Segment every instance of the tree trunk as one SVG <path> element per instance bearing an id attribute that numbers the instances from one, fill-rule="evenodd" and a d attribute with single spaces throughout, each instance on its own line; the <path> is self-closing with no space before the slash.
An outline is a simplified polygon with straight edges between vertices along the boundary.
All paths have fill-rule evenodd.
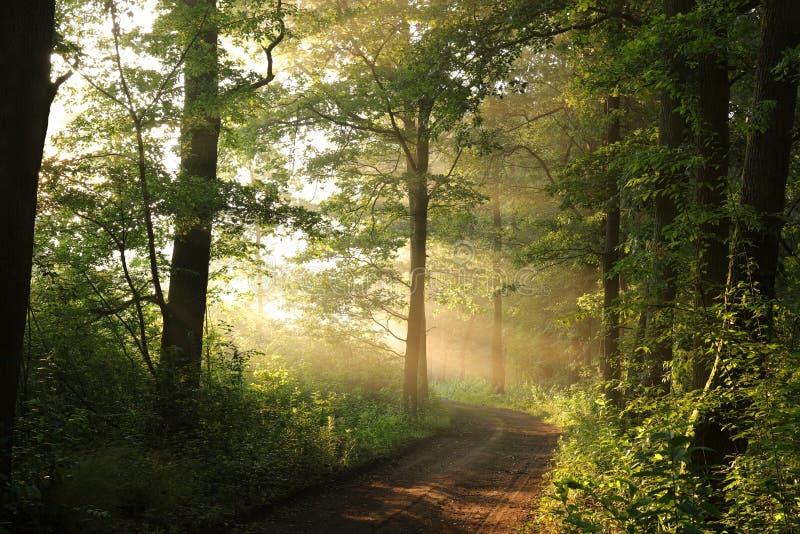
<path id="1" fill-rule="evenodd" d="M 475 328 L 476 318 L 471 315 L 466 325 L 466 331 L 461 337 L 460 341 L 459 358 L 459 370 L 458 379 L 463 383 L 466 379 L 466 364 L 467 354 L 471 347 Z"/>
<path id="2" fill-rule="evenodd" d="M 710 309 L 720 302 L 724 294 L 729 268 L 729 254 L 728 237 L 730 225 L 725 206 L 729 165 L 729 113 L 730 87 L 728 77 L 727 28 L 717 26 L 716 31 L 719 44 L 714 50 L 702 55 L 698 64 L 699 128 L 697 135 L 697 145 L 703 161 L 697 176 L 696 200 L 698 211 L 710 219 L 701 221 L 697 243 L 697 278 L 696 304 L 707 325 L 718 329 L 719 319 Z M 710 499 L 717 509 L 724 509 L 724 475 L 718 471 L 723 464 L 724 457 L 735 450 L 731 432 L 724 423 L 724 416 L 712 410 L 703 410 L 694 426 L 694 435 L 692 443 L 692 469 L 702 474 L 715 489 Z M 692 389 L 702 389 L 706 387 L 713 366 L 714 354 L 701 331 L 695 350 L 692 369 Z"/>
<path id="3" fill-rule="evenodd" d="M 467 350 L 466 345 L 462 349 L 460 355 L 459 381 L 464 382 L 466 379 L 466 358 Z"/>
<path id="4" fill-rule="evenodd" d="M 729 112 L 730 88 L 728 76 L 727 29 L 718 27 L 717 31 L 721 46 L 703 55 L 700 59 L 698 70 L 699 110 L 700 129 L 697 138 L 698 148 L 703 161 L 697 177 L 696 201 L 699 212 L 710 218 L 701 223 L 698 243 L 697 303 L 710 325 L 716 318 L 706 312 L 719 301 L 725 289 L 729 264 L 728 257 L 728 237 L 730 224 L 725 209 L 729 161 Z M 693 366 L 692 389 L 700 389 L 704 387 L 709 376 L 713 362 L 707 350 L 697 350 Z"/>
<path id="5" fill-rule="evenodd" d="M 429 160 L 429 142 L 427 130 L 428 111 L 421 110 L 416 130 L 416 144 L 414 153 L 407 155 L 407 171 L 409 206 L 409 214 L 411 225 L 410 254 L 410 295 L 404 364 L 404 377 L 403 400 L 404 409 L 409 413 L 416 415 L 419 407 L 420 382 L 419 377 L 422 372 L 427 373 L 427 368 L 422 367 L 423 362 L 421 356 L 426 345 L 425 318 L 425 291 L 427 232 L 427 223 L 429 199 L 427 184 L 427 176 Z M 423 382 L 427 385 L 427 376 Z"/>
<path id="6" fill-rule="evenodd" d="M 505 366 L 503 348 L 503 293 L 504 289 L 502 285 L 494 288 L 493 297 L 493 313 L 492 358 L 492 383 L 496 393 L 503 394 L 505 390 Z M 502 216 L 500 202 L 500 183 L 495 181 L 492 199 L 493 245 L 494 260 L 493 271 L 493 278 L 497 280 L 502 284 L 504 282 L 499 275 L 500 271 L 500 262 L 502 251 Z"/>
<path id="7" fill-rule="evenodd" d="M 611 177 L 608 182 L 610 195 L 607 203 L 605 231 L 605 247 L 603 257 L 603 288 L 604 292 L 603 311 L 603 357 L 601 367 L 603 379 L 610 387 L 607 391 L 610 399 L 620 403 L 621 395 L 618 382 L 621 378 L 621 371 L 619 349 L 620 326 L 617 305 L 620 289 L 620 277 L 614 270 L 618 261 L 618 249 L 620 242 L 620 214 L 619 191 L 616 177 Z M 619 113 L 620 96 L 609 96 L 606 103 L 608 118 L 607 144 L 610 145 L 621 141 L 621 133 Z"/>
<path id="8" fill-rule="evenodd" d="M 208 27 L 202 28 L 185 58 L 184 71 L 185 82 L 183 120 L 181 130 L 181 151 L 180 186 L 188 205 L 181 206 L 177 215 L 170 273 L 170 283 L 162 336 L 160 377 L 164 420 L 172 429 L 190 429 L 196 424 L 197 396 L 199 391 L 202 362 L 202 346 L 209 270 L 213 209 L 208 200 L 202 199 L 203 184 L 216 181 L 218 143 L 220 122 L 216 107 L 218 87 L 218 59 L 217 44 L 218 32 L 213 23 Z M 181 7 L 196 15 L 196 20 L 201 20 L 216 9 L 216 0 L 183 0 Z"/>
<path id="9" fill-rule="evenodd" d="M 505 366 L 503 348 L 503 304 L 502 289 L 495 289 L 493 297 L 493 325 L 492 348 L 492 383 L 496 393 L 501 394 L 505 394 Z"/>
<path id="10" fill-rule="evenodd" d="M 654 300 L 652 313 L 647 326 L 652 328 L 649 340 L 653 347 L 646 385 L 658 387 L 667 392 L 671 389 L 667 369 L 673 358 L 673 340 L 670 332 L 673 325 L 673 309 L 677 291 L 676 273 L 669 244 L 664 235 L 666 229 L 674 222 L 677 215 L 677 208 L 674 197 L 676 187 L 684 180 L 679 174 L 664 172 L 655 195 L 654 239 L 653 288 Z M 679 110 L 682 101 L 665 88 L 661 95 L 661 107 L 659 123 L 659 145 L 669 149 L 677 149 L 687 140 L 689 129 Z M 676 52 L 677 42 L 666 48 L 666 59 L 674 85 L 682 90 L 687 86 L 688 74 L 685 60 Z M 689 11 L 693 5 L 693 0 L 664 0 L 664 14 L 670 18 Z"/>
<path id="11" fill-rule="evenodd" d="M 404 362 L 405 368 L 404 393 L 404 407 L 409 413 L 416 414 L 418 409 L 419 395 L 420 354 L 425 341 L 425 322 L 424 318 L 425 308 L 425 277 L 427 226 L 427 184 L 424 176 L 414 173 L 409 176 L 409 199 L 411 226 L 410 261 L 411 282 L 405 357 Z"/>
<path id="12" fill-rule="evenodd" d="M 441 376 L 441 381 L 447 381 L 448 361 L 450 351 L 448 347 L 444 347 L 440 341 L 440 346 L 439 348 L 442 359 Z"/>
<path id="13" fill-rule="evenodd" d="M 0 118 L 3 122 L 0 137 L 0 243 L 0 276 L 5 313 L 2 318 L 3 331 L 0 337 L 0 452 L 0 484 L 10 481 L 14 424 L 26 319 L 29 299 L 38 180 L 51 103 L 55 88 L 50 81 L 50 57 L 54 27 L 54 1 L 33 0 L 26 2 L 7 2 L 0 18 L 0 66 L 3 73 L 0 77 Z"/>
<path id="14" fill-rule="evenodd" d="M 775 296 L 775 281 L 779 258 L 779 251 L 797 93 L 797 71 L 793 67 L 788 73 L 776 74 L 775 69 L 783 60 L 785 51 L 800 45 L 800 3 L 786 0 L 765 0 L 762 7 L 761 45 L 756 69 L 754 104 L 759 113 L 763 113 L 761 127 L 754 129 L 748 141 L 742 178 L 742 205 L 755 215 L 755 225 L 743 224 L 740 233 L 742 250 L 732 261 L 733 276 L 736 280 L 753 282 L 764 298 L 771 301 Z M 741 398 L 726 402 L 709 413 L 695 426 L 694 445 L 708 448 L 695 453 L 693 463 L 701 465 L 719 497 L 712 501 L 721 511 L 728 505 L 722 498 L 728 461 L 747 448 L 747 439 L 735 436 L 737 418 L 746 411 L 750 399 Z M 721 377 L 714 379 L 717 387 L 734 388 L 749 362 L 740 362 L 725 373 L 724 384 Z M 739 317 L 739 326 L 752 332 L 755 339 L 766 341 L 771 318 L 767 316 L 766 330 L 757 328 L 749 311 Z"/>
<path id="15" fill-rule="evenodd" d="M 422 402 L 426 402 L 429 398 L 428 368 L 427 347 L 427 323 L 425 311 L 423 308 L 421 336 L 419 350 L 419 382 L 419 395 Z M 423 307 L 425 306 L 423 301 Z"/>
<path id="16" fill-rule="evenodd" d="M 780 237 L 783 225 L 783 216 L 797 93 L 797 70 L 790 67 L 790 72 L 778 74 L 774 71 L 783 59 L 785 51 L 800 44 L 800 2 L 785 0 L 765 0 L 763 6 L 762 38 L 756 73 L 754 100 L 761 128 L 756 128 L 751 134 L 746 151 L 742 181 L 742 205 L 754 213 L 756 223 L 742 227 L 742 254 L 736 263 L 737 281 L 752 281 L 765 299 L 773 299 L 775 295 L 775 283 L 778 267 Z"/>

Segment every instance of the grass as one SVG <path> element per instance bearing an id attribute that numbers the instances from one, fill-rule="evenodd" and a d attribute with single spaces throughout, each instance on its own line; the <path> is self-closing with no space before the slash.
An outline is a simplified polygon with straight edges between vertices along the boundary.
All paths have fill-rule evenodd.
<path id="1" fill-rule="evenodd" d="M 432 388 L 435 394 L 439 397 L 465 403 L 517 410 L 542 418 L 552 424 L 558 425 L 561 420 L 562 410 L 567 397 L 563 388 L 547 388 L 534 384 L 525 383 L 507 385 L 504 395 L 495 392 L 493 386 L 486 381 L 481 379 L 474 378 L 461 381 L 442 381 L 433 383 Z"/>
<path id="2" fill-rule="evenodd" d="M 136 426 L 150 430 L 109 436 L 94 435 L 71 449 L 66 460 L 49 462 L 50 473 L 20 478 L 20 488 L 35 488 L 34 494 L 17 511 L 18 523 L 26 526 L 18 531 L 55 532 L 103 532 L 107 531 L 176 532 L 201 529 L 225 523 L 304 488 L 326 482 L 329 478 L 391 454 L 415 440 L 422 439 L 449 425 L 449 417 L 443 407 L 434 402 L 417 419 L 405 415 L 401 408 L 399 386 L 390 385 L 379 388 L 365 388 L 334 381 L 305 380 L 278 366 L 253 373 L 241 382 L 214 379 L 206 384 L 202 405 L 202 426 L 194 436 L 162 436 L 144 409 L 136 416 L 146 421 Z M 41 483 L 46 476 L 51 483 Z"/>

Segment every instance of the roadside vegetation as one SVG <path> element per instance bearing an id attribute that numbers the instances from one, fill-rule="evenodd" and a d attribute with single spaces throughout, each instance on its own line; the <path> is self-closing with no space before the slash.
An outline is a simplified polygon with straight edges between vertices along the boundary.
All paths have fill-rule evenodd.
<path id="1" fill-rule="evenodd" d="M 511 409 L 530 413 L 559 428 L 562 436 L 542 486 L 542 495 L 522 531 L 531 533 L 590 532 L 707 532 L 715 528 L 741 532 L 796 532 L 800 525 L 796 511 L 800 503 L 800 458 L 795 421 L 799 415 L 795 400 L 800 392 L 800 375 L 778 370 L 766 388 L 752 384 L 742 394 L 752 401 L 752 406 L 739 416 L 749 431 L 736 434 L 736 439 L 749 442 L 739 461 L 726 475 L 725 494 L 714 494 L 708 484 L 707 474 L 697 469 L 705 450 L 692 446 L 692 425 L 706 402 L 709 406 L 721 401 L 690 394 L 674 394 L 667 398 L 645 394 L 622 410 L 607 400 L 602 383 L 582 382 L 569 387 L 520 384 L 509 387 L 505 394 L 498 394 L 486 379 L 434 383 L 433 390 L 438 396 L 461 402 Z M 778 353 L 771 354 L 778 368 L 792 368 Z M 720 514 L 718 506 L 730 506 L 727 514 Z"/>
<path id="2" fill-rule="evenodd" d="M 399 386 L 389 366 L 366 353 L 358 363 L 379 370 L 364 382 L 342 371 L 310 372 L 310 358 L 317 369 L 323 365 L 333 368 L 342 355 L 335 346 L 286 339 L 305 360 L 305 369 L 276 355 L 242 352 L 228 342 L 210 344 L 203 379 L 203 395 L 200 400 L 201 428 L 188 435 L 166 435 L 150 407 L 157 401 L 143 376 L 134 376 L 121 353 L 118 369 L 106 369 L 101 384 L 96 383 L 95 369 L 70 368 L 66 375 L 48 355 L 33 361 L 36 369 L 29 393 L 34 400 L 24 403 L 25 421 L 19 428 L 17 479 L 2 507 L 16 519 L 16 532 L 183 531 L 222 527 L 228 522 L 252 513 L 286 496 L 374 460 L 389 456 L 408 443 L 448 426 L 447 411 L 432 402 L 418 418 L 409 417 L 398 404 Z M 59 393 L 65 379 L 73 386 L 67 392 Z"/>

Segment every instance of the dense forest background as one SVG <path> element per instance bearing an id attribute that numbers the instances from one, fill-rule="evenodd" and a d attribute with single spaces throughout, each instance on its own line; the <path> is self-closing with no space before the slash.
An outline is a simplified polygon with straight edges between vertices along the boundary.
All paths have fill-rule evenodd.
<path id="1" fill-rule="evenodd" d="M 3 484 L 0 531 L 192 530 L 224 522 L 447 426 L 441 396 L 529 410 L 549 416 L 564 432 L 530 532 L 800 532 L 800 305 L 797 98 L 800 57 L 800 3 L 793 0 L 253 0 L 38 0 L 10 3 L 0 22 L 0 117 L 0 274 L 6 309 L 0 337 L 0 478 Z"/>

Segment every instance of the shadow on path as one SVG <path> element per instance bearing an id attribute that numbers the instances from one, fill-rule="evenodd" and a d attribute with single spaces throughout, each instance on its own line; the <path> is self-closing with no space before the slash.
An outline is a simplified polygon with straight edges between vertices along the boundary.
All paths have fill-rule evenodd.
<path id="1" fill-rule="evenodd" d="M 453 416 L 452 430 L 425 441 L 424 447 L 413 448 L 397 459 L 367 471 L 357 478 L 333 483 L 330 488 L 297 502 L 273 509 L 267 517 L 233 531 L 243 533 L 412 533 L 511 532 L 527 518 L 534 499 L 538 496 L 541 480 L 557 442 L 558 429 L 524 413 L 507 410 L 445 401 Z"/>

